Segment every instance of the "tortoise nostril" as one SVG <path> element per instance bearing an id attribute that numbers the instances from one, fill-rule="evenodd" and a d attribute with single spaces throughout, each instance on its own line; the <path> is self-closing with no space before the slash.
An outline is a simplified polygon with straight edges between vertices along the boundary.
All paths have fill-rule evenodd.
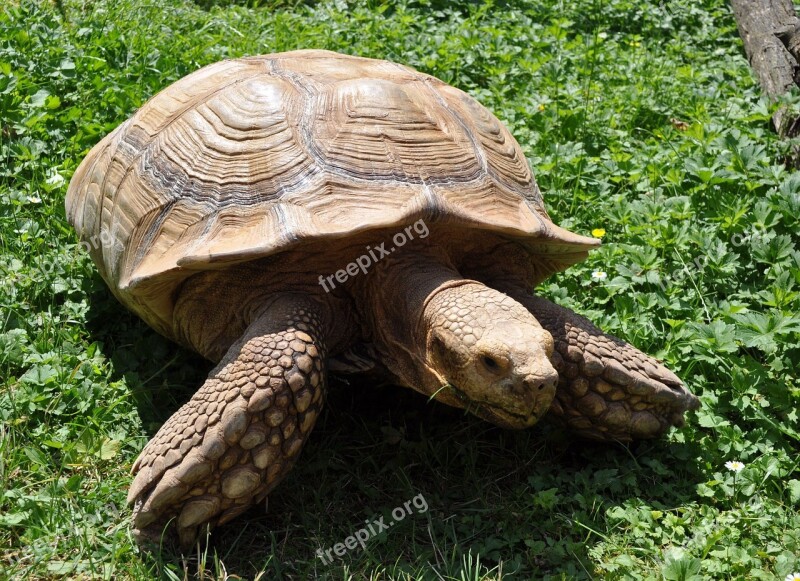
<path id="1" fill-rule="evenodd" d="M 556 385 L 556 380 L 551 378 L 542 378 L 530 377 L 525 379 L 523 383 L 527 389 L 532 390 L 541 391 L 547 388 L 550 389 L 554 389 Z"/>

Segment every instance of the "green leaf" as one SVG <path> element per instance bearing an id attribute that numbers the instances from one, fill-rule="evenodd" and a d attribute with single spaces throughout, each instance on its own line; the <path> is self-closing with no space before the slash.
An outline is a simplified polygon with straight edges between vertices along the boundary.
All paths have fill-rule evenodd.
<path id="1" fill-rule="evenodd" d="M 45 100 L 44 107 L 49 110 L 51 110 L 59 108 L 61 104 L 61 101 L 59 97 L 54 95 L 49 95 Z"/>
<path id="2" fill-rule="evenodd" d="M 749 312 L 732 316 L 740 325 L 736 332 L 737 338 L 749 347 L 759 348 L 768 353 L 776 352 L 780 337 L 786 335 L 800 331 L 800 318 L 793 315 L 786 315 L 781 312 L 772 311 L 768 313 Z"/>
<path id="3" fill-rule="evenodd" d="M 44 107 L 47 99 L 50 95 L 49 91 L 42 89 L 34 94 L 31 98 L 30 102 L 32 106 L 37 107 Z"/>
<path id="4" fill-rule="evenodd" d="M 541 491 L 537 492 L 533 499 L 534 505 L 538 506 L 544 509 L 549 510 L 553 508 L 558 502 L 558 493 L 559 489 L 554 487 Z"/>
<path id="5" fill-rule="evenodd" d="M 662 569 L 662 573 L 665 579 L 669 581 L 701 581 L 703 577 L 699 575 L 702 565 L 701 560 L 692 556 L 680 549 L 671 549 L 665 556 L 665 563 Z"/>
<path id="6" fill-rule="evenodd" d="M 54 382 L 58 374 L 55 368 L 48 364 L 40 365 L 42 364 L 34 366 L 24 373 L 19 382 L 43 386 Z"/>
<path id="7" fill-rule="evenodd" d="M 121 445 L 121 442 L 111 439 L 104 439 L 100 447 L 98 454 L 101 459 L 106 460 L 110 459 L 117 455 L 119 449 Z"/>
<path id="8" fill-rule="evenodd" d="M 20 525 L 30 518 L 30 513 L 26 511 L 22 512 L 13 512 L 6 514 L 0 514 L 0 526 L 15 526 Z"/>
<path id="9" fill-rule="evenodd" d="M 792 479 L 787 482 L 787 489 L 789 492 L 789 497 L 791 502 L 797 505 L 800 504 L 800 480 Z"/>

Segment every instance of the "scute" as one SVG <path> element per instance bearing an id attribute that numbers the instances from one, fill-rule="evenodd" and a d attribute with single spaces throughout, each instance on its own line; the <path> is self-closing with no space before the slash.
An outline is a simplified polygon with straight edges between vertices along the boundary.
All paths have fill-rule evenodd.
<path id="1" fill-rule="evenodd" d="M 406 183 L 431 184 L 474 181 L 484 174 L 480 158 L 476 156 L 465 128 L 454 117 L 442 114 L 442 110 L 429 106 L 437 101 L 435 93 L 423 83 L 400 83 L 392 79 L 373 79 L 367 83 L 359 79 L 338 82 L 326 92 L 323 106 L 328 113 L 324 122 L 314 123 L 311 143 L 319 153 L 322 163 L 333 172 L 357 179 L 401 181 Z"/>
<path id="2" fill-rule="evenodd" d="M 319 51 L 299 51 L 219 62 L 194 72 L 159 92 L 132 117 L 94 147 L 72 177 L 66 200 L 68 218 L 89 246 L 102 275 L 119 299 L 157 328 L 169 328 L 171 316 L 169 300 L 153 304 L 152 296 L 168 296 L 190 274 L 272 255 L 312 240 L 342 238 L 351 233 L 405 224 L 420 219 L 494 231 L 523 242 L 536 253 L 546 256 L 554 272 L 582 259 L 597 242 L 560 229 L 550 222 L 520 146 L 499 121 L 467 94 L 431 77 L 392 63 Z"/>
<path id="3" fill-rule="evenodd" d="M 439 90 L 447 99 L 447 105 L 457 111 L 460 118 L 471 125 L 473 138 L 477 140 L 480 146 L 478 150 L 486 157 L 485 169 L 491 173 L 493 178 L 513 189 L 527 190 L 534 186 L 533 197 L 541 207 L 542 202 L 527 162 L 518 144 L 505 127 L 484 107 L 464 92 L 454 87 L 443 85 Z"/>

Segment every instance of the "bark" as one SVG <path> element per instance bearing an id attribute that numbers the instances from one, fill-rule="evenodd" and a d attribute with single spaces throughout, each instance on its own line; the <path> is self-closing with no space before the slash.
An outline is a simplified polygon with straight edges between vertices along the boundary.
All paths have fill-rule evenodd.
<path id="1" fill-rule="evenodd" d="M 792 88 L 799 85 L 800 77 L 800 20 L 797 16 L 792 0 L 731 0 L 733 11 L 749 62 L 758 78 L 763 91 L 773 102 Z M 800 119 L 786 108 L 782 107 L 773 115 L 773 122 L 778 133 L 784 137 L 794 137 L 800 134 Z"/>

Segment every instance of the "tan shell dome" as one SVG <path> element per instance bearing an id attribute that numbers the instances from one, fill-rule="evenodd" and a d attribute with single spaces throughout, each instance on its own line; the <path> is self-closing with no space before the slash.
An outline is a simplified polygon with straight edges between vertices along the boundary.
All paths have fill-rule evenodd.
<path id="1" fill-rule="evenodd" d="M 444 223 L 494 231 L 523 242 L 535 253 L 549 256 L 554 272 L 582 259 L 598 242 L 561 229 L 550 222 L 529 166 L 517 142 L 489 111 L 463 92 L 409 68 L 384 61 L 348 56 L 326 51 L 308 50 L 224 61 L 202 68 L 164 89 L 92 149 L 73 176 L 66 198 L 67 216 L 89 248 L 101 274 L 123 303 L 137 311 L 147 310 L 166 321 L 169 307 L 148 305 L 156 287 L 160 296 L 168 296 L 189 274 L 275 254 L 312 240 L 343 238 L 352 233 L 410 223 L 421 218 L 429 224 Z"/>

